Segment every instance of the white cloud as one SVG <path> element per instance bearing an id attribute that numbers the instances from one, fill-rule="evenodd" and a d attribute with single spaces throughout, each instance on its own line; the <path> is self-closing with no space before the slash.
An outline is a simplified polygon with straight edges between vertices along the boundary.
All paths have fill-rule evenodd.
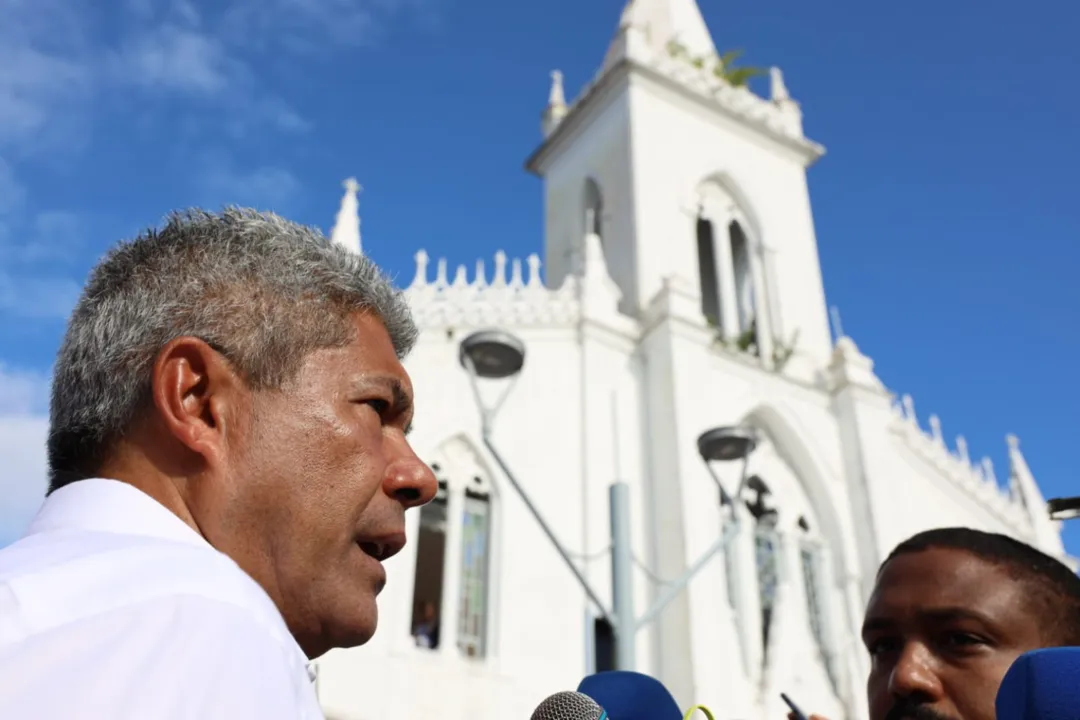
<path id="1" fill-rule="evenodd" d="M 45 373 L 9 368 L 0 362 L 0 417 L 9 416 L 23 416 L 44 415 L 48 406 L 49 386 L 49 378 Z"/>
<path id="2" fill-rule="evenodd" d="M 68 317 L 77 300 L 81 290 L 81 284 L 73 279 L 54 275 L 41 275 L 17 274 L 0 271 L 0 313 L 13 317 L 27 319 L 55 319 Z"/>
<path id="3" fill-rule="evenodd" d="M 299 180 L 290 172 L 282 168 L 270 166 L 262 167 L 250 172 L 240 172 L 220 162 L 214 162 L 209 165 L 205 177 L 205 183 L 210 194 L 217 200 L 218 205 L 243 205 L 285 213 L 287 207 L 301 187 Z"/>
<path id="4" fill-rule="evenodd" d="M 23 153 L 48 140 L 50 130 L 64 127 L 72 108 L 79 107 L 88 99 L 93 79 L 93 68 L 87 56 L 83 14 L 77 5 L 63 0 L 4 0 L 0 5 L 0 143 Z"/>
<path id="5" fill-rule="evenodd" d="M 48 424 L 45 413 L 48 397 L 48 377 L 40 372 L 11 370 L 0 364 L 0 460 L 0 522 L 0 547 L 18 537 L 42 502 L 47 484 L 45 444 L 47 436 Z"/>
<path id="6" fill-rule="evenodd" d="M 81 282 L 63 274 L 65 268 L 72 260 L 82 246 L 84 222 L 78 215 L 67 211 L 51 210 L 37 213 L 17 233 L 4 225 L 0 215 L 0 316 L 28 319 L 48 319 L 67 318 L 81 291 Z"/>
<path id="7" fill-rule="evenodd" d="M 0 472 L 0 496 L 4 497 L 0 505 L 0 548 L 16 539 L 24 530 L 43 500 L 47 486 L 47 467 L 45 447 L 48 429 L 47 419 L 39 416 L 0 416 L 0 456 L 3 460 Z"/>
<path id="8" fill-rule="evenodd" d="M 230 62 L 226 49 L 218 39 L 194 29 L 167 24 L 128 38 L 126 44 L 110 58 L 110 72 L 118 82 L 131 82 L 144 88 L 177 91 L 213 95 L 224 91 L 230 84 Z"/>

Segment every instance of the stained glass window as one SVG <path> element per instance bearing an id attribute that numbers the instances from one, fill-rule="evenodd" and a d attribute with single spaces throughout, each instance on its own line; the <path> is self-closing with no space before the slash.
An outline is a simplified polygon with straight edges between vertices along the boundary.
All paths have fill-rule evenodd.
<path id="1" fill-rule="evenodd" d="M 460 585 L 458 631 L 458 642 L 463 654 L 469 657 L 483 657 L 486 651 L 490 525 L 490 498 L 487 492 L 469 487 L 465 492 L 464 501 L 462 535 L 462 559 Z M 477 477 L 473 484 L 482 485 Z"/>
<path id="2" fill-rule="evenodd" d="M 768 648 L 779 581 L 779 538 L 772 524 L 759 522 L 755 531 L 755 551 L 761 614 L 763 648 Z"/>
<path id="3" fill-rule="evenodd" d="M 800 553 L 808 616 L 811 631 L 821 653 L 829 679 L 835 690 L 838 688 L 834 660 L 830 651 L 826 635 L 825 609 L 823 603 L 822 548 L 814 544 L 807 542 L 802 545 Z"/>

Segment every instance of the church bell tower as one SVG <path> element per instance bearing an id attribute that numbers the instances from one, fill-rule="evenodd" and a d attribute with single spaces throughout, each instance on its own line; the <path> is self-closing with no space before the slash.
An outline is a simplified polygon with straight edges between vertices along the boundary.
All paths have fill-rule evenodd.
<path id="1" fill-rule="evenodd" d="M 636 317 L 672 275 L 700 294 L 702 320 L 715 326 L 726 341 L 738 342 L 751 336 L 764 359 L 786 348 L 816 369 L 826 366 L 831 350 L 831 339 L 805 171 L 825 152 L 803 135 L 801 107 L 790 97 L 779 69 L 769 70 L 770 98 L 753 94 L 730 62 L 723 63 L 695 0 L 629 0 L 598 75 L 568 104 L 560 72 L 553 73 L 549 103 L 543 114 L 543 141 L 527 162 L 527 168 L 545 180 L 547 282 L 556 287 L 581 261 L 584 236 L 591 231 L 601 236 L 607 267 L 622 293 L 621 312 Z"/>

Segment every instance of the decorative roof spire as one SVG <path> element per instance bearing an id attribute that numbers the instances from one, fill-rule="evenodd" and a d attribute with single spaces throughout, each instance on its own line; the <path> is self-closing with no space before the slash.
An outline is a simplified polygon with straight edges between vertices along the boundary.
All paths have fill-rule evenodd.
<path id="1" fill-rule="evenodd" d="M 1019 438 L 1011 434 L 1006 437 L 1010 468 L 1009 489 L 1013 499 L 1024 507 L 1032 523 L 1032 531 L 1041 550 L 1048 551 L 1053 555 L 1064 554 L 1058 523 L 1050 520 L 1045 500 L 1021 451 Z"/>
<path id="2" fill-rule="evenodd" d="M 786 86 L 781 69 L 777 67 L 770 68 L 771 92 L 771 99 L 775 102 L 779 102 L 791 100 L 790 94 Z"/>
<path id="3" fill-rule="evenodd" d="M 567 108 L 563 80 L 563 74 L 558 70 L 553 70 L 551 74 L 551 87 L 549 93 L 549 100 L 542 117 L 542 130 L 545 137 L 549 136 L 558 126 L 567 113 Z"/>
<path id="4" fill-rule="evenodd" d="M 337 214 L 334 227 L 331 233 L 331 241 L 349 251 L 358 254 L 362 254 L 362 249 L 357 194 L 363 190 L 355 178 L 349 178 L 342 184 L 346 191 L 342 199 L 340 208 Z"/>
<path id="5" fill-rule="evenodd" d="M 695 0 L 629 0 L 623 11 L 616 36 L 609 48 L 604 64 L 606 69 L 634 52 L 629 47 L 634 44 L 627 36 L 638 33 L 650 50 L 666 52 L 671 43 L 678 44 L 690 57 L 709 57 L 717 54 L 714 43 Z"/>

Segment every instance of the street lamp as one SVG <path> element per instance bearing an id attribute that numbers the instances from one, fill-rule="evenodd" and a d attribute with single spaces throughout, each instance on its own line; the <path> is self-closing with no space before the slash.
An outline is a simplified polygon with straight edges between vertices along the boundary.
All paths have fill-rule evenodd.
<path id="1" fill-rule="evenodd" d="M 633 562 L 628 484 L 617 479 L 609 488 L 612 577 L 612 609 L 607 608 L 516 478 L 491 438 L 493 420 L 510 389 L 492 407 L 481 399 L 478 382 L 479 378 L 497 380 L 517 378 L 524 365 L 525 345 L 518 337 L 501 330 L 485 330 L 473 333 L 461 341 L 458 360 L 468 373 L 475 401 L 480 412 L 483 443 L 531 514 L 592 602 L 614 629 L 616 640 L 616 664 L 619 670 L 634 670 L 636 633 L 655 619 L 710 560 L 731 541 L 737 528 L 738 512 L 731 512 L 733 520 L 714 544 L 678 578 L 669 584 L 640 618 L 635 615 L 633 600 Z M 721 503 L 736 508 L 710 465 L 710 461 L 744 460 L 737 498 L 745 483 L 747 460 L 757 444 L 753 432 L 745 428 L 725 427 L 707 431 L 698 440 L 698 449 L 720 491 Z"/>
<path id="2" fill-rule="evenodd" d="M 1066 520 L 1080 518 L 1080 497 L 1053 498 L 1047 502 L 1048 511 L 1052 520 Z"/>
<path id="3" fill-rule="evenodd" d="M 487 330 L 473 333 L 460 342 L 459 359 L 465 368 L 479 377 L 487 379 L 504 379 L 517 375 L 524 365 L 525 351 L 524 343 L 509 333 L 497 330 Z"/>
<path id="4" fill-rule="evenodd" d="M 715 473 L 710 462 L 744 460 L 743 469 L 734 497 L 739 499 L 746 481 L 747 458 L 757 448 L 757 435 L 750 427 L 735 427 L 718 427 L 702 433 L 697 440 L 698 451 L 718 488 L 722 505 L 733 505 L 732 497 L 728 495 L 722 483 Z"/>

